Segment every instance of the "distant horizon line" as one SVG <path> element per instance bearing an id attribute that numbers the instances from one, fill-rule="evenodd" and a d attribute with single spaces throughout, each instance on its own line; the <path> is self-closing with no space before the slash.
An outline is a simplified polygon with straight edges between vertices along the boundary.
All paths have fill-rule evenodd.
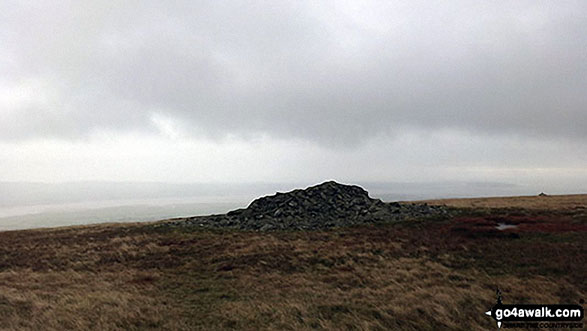
<path id="1" fill-rule="evenodd" d="M 353 185 L 358 184 L 444 184 L 448 183 L 455 184 L 496 184 L 513 187 L 519 187 L 524 185 L 500 181 L 458 180 L 421 181 L 417 181 L 369 180 L 360 180 L 352 181 L 329 179 L 325 179 L 320 181 L 301 180 L 283 181 L 266 181 L 262 180 L 256 181 L 189 181 L 185 182 L 169 181 L 152 181 L 148 180 L 142 181 L 128 180 L 130 181 L 108 180 L 88 180 L 50 181 L 30 181 L 8 180 L 0 180 L 0 184 L 45 184 L 50 185 L 69 184 L 88 183 L 111 184 L 162 184 L 185 185 L 210 184 L 220 185 L 225 184 L 239 184 L 243 185 L 252 184 L 298 184 L 313 183 L 318 184 L 330 181 L 334 181 L 343 184 Z"/>

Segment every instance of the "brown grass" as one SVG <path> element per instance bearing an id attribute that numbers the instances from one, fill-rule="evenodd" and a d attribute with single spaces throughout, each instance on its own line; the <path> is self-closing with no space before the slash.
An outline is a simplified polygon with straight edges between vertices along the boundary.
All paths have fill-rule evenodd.
<path id="1" fill-rule="evenodd" d="M 564 210 L 583 209 L 587 208 L 587 194 L 578 194 L 576 195 L 559 195 L 537 196 L 500 197 L 478 198 L 446 199 L 428 200 L 419 202 L 435 205 L 445 205 L 460 208 L 519 208 L 537 210 Z"/>
<path id="2" fill-rule="evenodd" d="M 173 330 L 261 329 L 284 330 L 328 329 L 333 330 L 484 330 L 495 327 L 495 323 L 483 313 L 495 303 L 495 287 L 500 286 L 506 303 L 576 303 L 587 294 L 584 276 L 587 272 L 587 246 L 583 219 L 569 214 L 562 215 L 539 212 L 522 217 L 497 211 L 487 216 L 463 215 L 452 219 L 412 221 L 382 226 L 367 226 L 326 231 L 265 233 L 182 229 L 170 229 L 148 224 L 93 226 L 9 232 L 0 233 L 0 328 L 10 330 L 52 330 L 75 329 L 114 330 L 164 329 Z M 496 231 L 493 224 L 516 218 L 525 227 L 519 231 Z"/>

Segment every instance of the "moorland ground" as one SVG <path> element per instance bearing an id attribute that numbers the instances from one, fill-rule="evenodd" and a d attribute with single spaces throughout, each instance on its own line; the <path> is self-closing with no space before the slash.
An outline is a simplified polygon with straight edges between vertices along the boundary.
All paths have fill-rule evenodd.
<path id="1" fill-rule="evenodd" d="M 497 286 L 502 290 L 504 303 L 577 303 L 586 298 L 587 250 L 587 195 L 429 201 L 453 207 L 451 216 L 327 230 L 262 232 L 171 227 L 154 224 L 119 224 L 3 232 L 0 238 L 0 330 L 52 330 L 77 329 L 122 330 L 163 329 L 173 330 L 260 329 L 301 330 L 313 329 L 352 330 L 483 330 L 495 328 L 495 322 L 483 313 L 495 304 Z M 501 222 L 517 226 L 500 232 L 494 227 Z"/>

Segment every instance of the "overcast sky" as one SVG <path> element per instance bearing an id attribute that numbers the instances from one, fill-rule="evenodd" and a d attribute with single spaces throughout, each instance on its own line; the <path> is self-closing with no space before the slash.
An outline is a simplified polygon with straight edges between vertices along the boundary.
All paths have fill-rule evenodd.
<path id="1" fill-rule="evenodd" d="M 0 181 L 33 181 L 54 182 L 87 180 L 193 182 L 265 182 L 342 180 L 347 181 L 464 181 L 509 183 L 562 191 L 587 191 L 587 1 L 216 1 L 5 1 L 0 2 Z"/>

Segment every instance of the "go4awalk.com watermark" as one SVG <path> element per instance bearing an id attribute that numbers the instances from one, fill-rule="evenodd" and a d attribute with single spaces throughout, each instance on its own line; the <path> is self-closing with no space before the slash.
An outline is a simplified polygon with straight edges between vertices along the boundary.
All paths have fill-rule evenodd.
<path id="1" fill-rule="evenodd" d="M 497 304 L 493 306 L 491 310 L 487 311 L 485 314 L 494 318 L 497 323 L 498 328 L 561 328 L 574 329 L 572 328 L 582 329 L 583 325 L 584 311 L 582 306 L 577 304 L 503 304 L 500 290 L 498 288 L 497 293 Z"/>

